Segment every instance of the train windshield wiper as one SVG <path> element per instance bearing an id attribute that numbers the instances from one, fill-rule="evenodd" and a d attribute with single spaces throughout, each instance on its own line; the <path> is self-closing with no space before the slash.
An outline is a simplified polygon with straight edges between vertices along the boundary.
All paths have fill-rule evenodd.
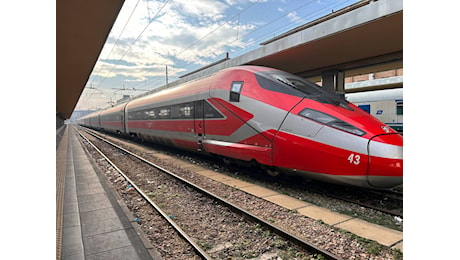
<path id="1" fill-rule="evenodd" d="M 285 78 L 277 77 L 276 79 L 281 82 L 296 89 L 300 90 L 294 83 L 290 81 Z"/>

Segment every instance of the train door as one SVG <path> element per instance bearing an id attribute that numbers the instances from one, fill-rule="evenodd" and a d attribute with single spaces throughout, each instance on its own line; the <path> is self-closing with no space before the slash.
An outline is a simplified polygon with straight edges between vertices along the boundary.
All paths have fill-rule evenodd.
<path id="1" fill-rule="evenodd" d="M 124 106 L 121 113 L 121 122 L 122 130 L 124 134 L 128 134 L 127 123 L 128 116 L 126 107 L 127 109 L 128 101 Z"/>
<path id="2" fill-rule="evenodd" d="M 198 152 L 203 150 L 203 143 L 202 143 L 205 136 L 205 129 L 204 108 L 204 101 L 202 100 L 197 100 L 199 101 L 194 101 L 194 130 L 196 139 L 198 144 L 197 148 Z"/>
<path id="3" fill-rule="evenodd" d="M 121 134 L 125 132 L 124 119 L 124 110 L 121 110 L 119 115 L 119 119 L 120 127 L 119 134 Z"/>
<path id="4" fill-rule="evenodd" d="M 97 128 L 100 129 L 102 128 L 101 119 L 101 113 L 98 113 L 97 119 L 97 123 L 95 124 L 97 124 Z"/>

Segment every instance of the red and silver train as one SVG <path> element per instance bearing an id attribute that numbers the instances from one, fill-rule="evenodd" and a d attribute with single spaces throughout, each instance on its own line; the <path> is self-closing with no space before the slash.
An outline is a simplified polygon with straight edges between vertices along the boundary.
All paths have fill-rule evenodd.
<path id="1" fill-rule="evenodd" d="M 221 157 L 227 160 L 235 159 L 239 161 L 254 162 L 261 166 L 270 174 L 289 173 L 300 174 L 312 179 L 341 184 L 370 188 L 389 188 L 402 184 L 403 178 L 403 137 L 394 130 L 351 103 L 325 91 L 317 85 L 300 77 L 276 69 L 257 66 L 240 66 L 225 69 L 208 77 L 157 92 L 105 110 L 92 113 L 80 119 L 79 124 L 97 129 L 134 136 L 140 139 L 192 151 L 197 151 Z"/>

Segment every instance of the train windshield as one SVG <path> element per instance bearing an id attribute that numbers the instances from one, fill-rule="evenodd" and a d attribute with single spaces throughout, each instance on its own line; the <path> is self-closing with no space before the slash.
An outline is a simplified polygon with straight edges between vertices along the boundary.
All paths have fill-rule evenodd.
<path id="1" fill-rule="evenodd" d="M 323 103 L 332 104 L 339 106 L 340 105 L 349 109 L 351 109 L 347 106 L 349 102 L 337 96 L 325 91 L 319 86 L 307 80 L 295 75 L 286 72 L 280 71 L 264 71 L 255 73 L 256 78 L 260 86 L 268 90 L 274 91 L 310 99 Z"/>

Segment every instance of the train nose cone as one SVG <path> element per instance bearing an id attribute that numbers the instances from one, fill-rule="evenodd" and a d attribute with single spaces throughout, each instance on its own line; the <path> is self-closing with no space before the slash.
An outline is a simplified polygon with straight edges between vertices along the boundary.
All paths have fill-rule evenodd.
<path id="1" fill-rule="evenodd" d="M 367 173 L 367 180 L 370 185 L 377 188 L 391 188 L 403 183 L 403 147 L 402 136 L 398 134 L 387 134 L 383 135 L 378 135 L 370 139 L 368 146 L 369 157 Z"/>

